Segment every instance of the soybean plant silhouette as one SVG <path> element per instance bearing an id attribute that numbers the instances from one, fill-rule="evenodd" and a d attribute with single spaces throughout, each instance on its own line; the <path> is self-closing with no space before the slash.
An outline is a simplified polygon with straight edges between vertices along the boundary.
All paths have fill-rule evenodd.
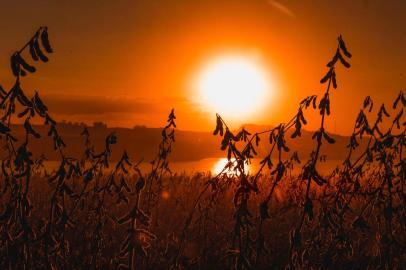
<path id="1" fill-rule="evenodd" d="M 220 147 L 229 162 L 217 176 L 209 173 L 173 174 L 169 166 L 170 155 L 175 144 L 176 117 L 173 108 L 162 132 L 156 156 L 150 163 L 151 170 L 144 172 L 139 168 L 142 160 L 132 161 L 125 150 L 117 163 L 111 162 L 111 155 L 119 137 L 114 133 L 108 134 L 102 152 L 96 152 L 89 130 L 85 126 L 81 134 L 83 138 L 83 156 L 71 157 L 64 153 L 67 147 L 49 110 L 38 93 L 25 91 L 22 86 L 23 78 L 36 71 L 41 62 L 47 62 L 53 50 L 49 41 L 47 27 L 40 27 L 24 46 L 10 57 L 11 67 L 15 80 L 14 86 L 8 91 L 1 88 L 1 110 L 0 133 L 2 145 L 0 215 L 0 269 L 358 269 L 406 269 L 406 201 L 405 178 L 406 162 L 404 156 L 406 123 L 403 115 L 406 99 L 402 90 L 395 99 L 390 112 L 383 103 L 375 111 L 373 99 L 368 96 L 362 105 L 347 147 L 347 154 L 341 165 L 329 174 L 322 174 L 318 167 L 328 158 L 323 152 L 325 144 L 335 144 L 335 139 L 325 128 L 325 124 L 332 115 L 334 91 L 339 91 L 336 72 L 339 65 L 349 69 L 351 55 L 340 35 L 333 58 L 327 64 L 328 71 L 320 82 L 325 88 L 324 94 L 307 96 L 298 105 L 297 113 L 289 120 L 270 129 L 252 134 L 244 128 L 234 133 L 222 117 L 217 114 L 214 135 L 221 137 Z M 314 148 L 305 162 L 288 144 L 287 137 L 300 141 L 303 126 L 307 125 L 306 114 L 309 110 L 316 110 L 320 116 L 320 126 L 313 134 Z M 46 157 L 34 158 L 29 145 L 34 140 L 42 140 L 47 136 L 52 139 L 54 150 L 59 154 L 59 166 L 49 174 L 43 169 Z M 265 147 L 269 150 L 257 171 L 249 171 L 245 168 L 258 156 L 258 147 Z M 25 135 L 23 140 L 17 140 L 10 124 L 18 117 L 24 122 Z M 33 118 L 42 119 L 48 128 L 48 134 L 39 134 L 30 123 Z M 301 168 L 299 175 L 292 173 L 294 168 Z"/>

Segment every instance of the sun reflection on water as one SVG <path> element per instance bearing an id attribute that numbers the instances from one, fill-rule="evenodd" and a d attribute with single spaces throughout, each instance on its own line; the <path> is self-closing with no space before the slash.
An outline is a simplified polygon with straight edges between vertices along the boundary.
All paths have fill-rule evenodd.
<path id="1" fill-rule="evenodd" d="M 226 158 L 219 158 L 214 164 L 211 169 L 212 173 L 216 175 L 221 173 L 221 172 L 225 173 L 230 176 L 236 175 L 240 174 L 235 170 L 235 166 L 236 162 L 234 158 L 233 157 L 230 161 Z M 245 172 L 249 172 L 250 168 L 250 165 L 246 164 L 244 164 L 244 170 Z M 229 168 L 225 169 L 226 165 Z"/>

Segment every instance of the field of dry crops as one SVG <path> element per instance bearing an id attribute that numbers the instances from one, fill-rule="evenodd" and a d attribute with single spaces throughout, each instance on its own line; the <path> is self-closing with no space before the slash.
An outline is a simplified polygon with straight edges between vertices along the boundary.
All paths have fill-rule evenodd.
<path id="1" fill-rule="evenodd" d="M 406 269 L 406 194 L 405 179 L 406 161 L 404 157 L 406 123 L 403 115 L 406 99 L 401 91 L 392 104 L 375 106 L 371 97 L 367 97 L 362 105 L 346 150 L 348 154 L 340 167 L 328 174 L 319 173 L 318 167 L 328 158 L 323 153 L 323 145 L 336 143 L 334 139 L 324 128 L 326 121 L 339 111 L 330 112 L 330 105 L 337 87 L 336 65 L 340 64 L 349 69 L 351 55 L 340 35 L 335 55 L 327 65 L 328 70 L 320 83 L 326 87 L 323 95 L 306 97 L 298 106 L 297 113 L 287 122 L 265 131 L 253 134 L 244 129 L 233 133 L 222 117 L 218 114 L 214 135 L 219 137 L 219 145 L 229 162 L 217 176 L 204 173 L 189 174 L 170 174 L 170 160 L 171 148 L 175 147 L 176 117 L 173 109 L 162 132 L 162 141 L 157 147 L 157 154 L 148 171 L 140 171 L 138 161 L 132 161 L 125 151 L 119 162 L 112 164 L 110 158 L 118 139 L 114 133 L 107 136 L 103 150 L 95 153 L 91 135 L 85 127 L 83 131 L 83 155 L 79 157 L 68 157 L 63 150 L 67 147 L 58 132 L 58 125 L 36 91 L 30 98 L 22 86 L 24 76 L 37 70 L 25 60 L 47 62 L 52 49 L 48 39 L 47 28 L 41 27 L 24 47 L 11 56 L 11 68 L 16 79 L 15 84 L 10 90 L 1 89 L 2 115 L 0 126 L 2 153 L 0 188 L 0 269 Z M 317 110 L 320 115 L 320 126 L 313 134 L 314 148 L 306 161 L 287 145 L 286 136 L 299 140 L 303 126 L 307 124 L 305 116 L 307 110 Z M 45 136 L 52 138 L 60 163 L 57 169 L 49 172 L 44 168 L 44 158 L 36 159 L 30 151 L 30 141 L 40 140 Z M 262 161 L 258 171 L 247 173 L 245 165 L 256 156 L 260 144 L 268 146 L 269 153 Z M 17 117 L 23 120 L 26 134 L 24 141 L 16 140 L 10 128 L 11 121 Z M 49 130 L 48 134 L 39 134 L 30 123 L 33 118 L 42 118 Z M 291 174 L 292 170 L 300 167 L 300 174 Z"/>

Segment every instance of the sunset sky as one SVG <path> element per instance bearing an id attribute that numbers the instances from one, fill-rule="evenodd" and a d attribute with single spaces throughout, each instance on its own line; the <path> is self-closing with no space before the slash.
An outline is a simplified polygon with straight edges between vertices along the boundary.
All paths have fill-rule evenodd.
<path id="1" fill-rule="evenodd" d="M 183 0 L 40 0 L 10 1 L 2 0 L 0 6 L 0 80 L 0 84 L 7 88 L 11 87 L 13 79 L 9 66 L 9 56 L 23 45 L 39 26 L 45 25 L 49 27 L 50 40 L 55 52 L 50 58 L 50 63 L 37 65 L 38 72 L 24 79 L 22 86 L 28 93 L 38 89 L 56 119 L 91 123 L 95 121 L 104 121 L 110 126 L 120 126 L 131 127 L 135 125 L 162 126 L 170 109 L 175 107 L 179 129 L 187 130 L 212 130 L 215 124 L 215 112 L 211 107 L 201 103 L 192 82 L 206 64 L 221 56 L 234 55 L 255 59 L 261 63 L 261 67 L 269 76 L 273 92 L 263 100 L 262 108 L 251 114 L 249 118 L 241 114 L 229 120 L 234 128 L 246 123 L 273 125 L 289 120 L 294 113 L 300 100 L 309 95 L 323 93 L 324 89 L 319 80 L 328 69 L 324 66 L 334 54 L 338 35 L 342 34 L 353 57 L 350 61 L 352 66 L 349 70 L 337 69 L 338 89 L 332 92 L 332 116 L 327 121 L 327 126 L 330 131 L 342 134 L 351 132 L 355 118 L 366 95 L 370 95 L 376 103 L 391 103 L 398 93 L 406 84 L 406 15 L 406 1 L 400 0 L 387 1 L 367 0 L 328 1 L 324 0 L 302 1 L 252 0 L 203 0 L 199 1 Z M 313 114 L 308 129 L 314 129 L 319 123 Z"/>

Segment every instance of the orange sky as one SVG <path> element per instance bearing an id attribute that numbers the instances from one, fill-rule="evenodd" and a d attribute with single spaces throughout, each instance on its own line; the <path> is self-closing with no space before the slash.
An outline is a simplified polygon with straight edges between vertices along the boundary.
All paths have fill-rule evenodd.
<path id="1" fill-rule="evenodd" d="M 194 92 L 185 85 L 201 64 L 214 55 L 230 52 L 248 52 L 257 54 L 266 62 L 277 81 L 277 97 L 269 101 L 269 106 L 261 115 L 247 122 L 273 125 L 287 120 L 295 113 L 297 103 L 306 95 L 321 94 L 324 90 L 319 81 L 326 71 L 325 65 L 334 53 L 337 35 L 341 33 L 353 55 L 351 70 L 337 70 L 339 88 L 332 93 L 332 117 L 328 118 L 327 126 L 331 131 L 343 134 L 349 133 L 364 97 L 370 94 L 376 103 L 390 102 L 405 85 L 406 54 L 405 50 L 406 2 L 401 0 L 394 1 L 352 0 L 333 1 L 211 0 L 192 1 L 188 0 L 110 0 L 49 0 L 27 1 L 3 0 L 0 9 L 1 36 L 0 49 L 0 83 L 5 87 L 11 87 L 12 77 L 9 67 L 9 55 L 27 41 L 39 25 L 48 25 L 54 52 L 49 63 L 38 66 L 38 72 L 23 81 L 23 86 L 28 92 L 38 89 L 57 120 L 82 121 L 87 122 L 104 121 L 110 126 L 133 126 L 140 123 L 149 126 L 162 126 L 171 107 L 176 107 L 179 128 L 191 130 L 211 130 L 215 124 L 214 114 L 192 102 Z M 314 121 L 306 128 L 313 129 L 318 125 L 318 121 Z"/>

